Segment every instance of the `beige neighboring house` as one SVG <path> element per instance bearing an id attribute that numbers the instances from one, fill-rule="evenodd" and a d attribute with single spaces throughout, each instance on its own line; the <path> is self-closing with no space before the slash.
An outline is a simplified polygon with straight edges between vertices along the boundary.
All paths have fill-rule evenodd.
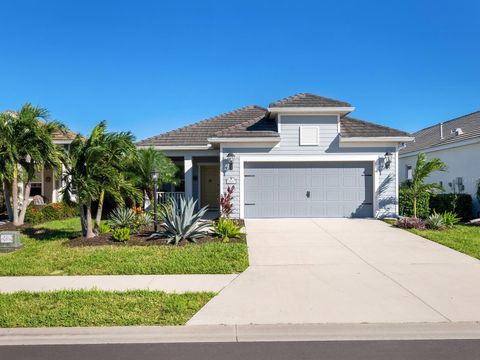
<path id="1" fill-rule="evenodd" d="M 51 203 L 60 202 L 62 199 L 61 191 L 64 185 L 62 177 L 51 168 L 45 166 L 42 170 L 38 171 L 32 182 L 32 185 L 30 195 L 30 202 L 33 198 L 33 197 L 38 195 L 42 196 L 44 203 Z M 71 143 L 75 137 L 76 133 L 69 131 L 65 134 L 60 132 L 55 133 L 53 137 L 53 143 L 67 150 L 69 149 Z"/>

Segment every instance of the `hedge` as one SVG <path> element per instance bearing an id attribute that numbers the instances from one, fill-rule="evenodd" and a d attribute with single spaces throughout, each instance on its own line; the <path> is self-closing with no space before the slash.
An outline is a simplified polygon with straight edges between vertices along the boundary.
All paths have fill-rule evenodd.
<path id="1" fill-rule="evenodd" d="M 443 213 L 449 211 L 456 213 L 463 221 L 469 221 L 472 217 L 472 198 L 470 194 L 458 194 L 449 193 L 445 194 L 433 194 L 430 198 L 430 210 L 432 214 L 434 210 L 438 213 Z"/>
<path id="2" fill-rule="evenodd" d="M 406 216 L 410 217 L 413 216 L 413 200 L 407 190 L 405 186 L 400 186 L 399 191 L 399 211 L 401 216 Z M 429 203 L 430 197 L 430 193 L 425 193 L 417 198 L 417 217 L 424 219 L 428 217 L 430 213 Z"/>
<path id="3" fill-rule="evenodd" d="M 38 224 L 54 220 L 60 220 L 73 217 L 78 216 L 79 212 L 78 207 L 61 203 L 51 203 L 53 204 L 41 205 L 30 205 L 27 209 L 25 218 L 25 222 L 31 224 Z"/>

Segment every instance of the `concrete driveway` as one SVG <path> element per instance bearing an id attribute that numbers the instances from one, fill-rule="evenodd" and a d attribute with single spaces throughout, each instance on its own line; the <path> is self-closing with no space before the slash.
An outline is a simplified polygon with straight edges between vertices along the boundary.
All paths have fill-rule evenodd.
<path id="1" fill-rule="evenodd" d="M 379 221 L 362 219 L 270 219 L 266 220 L 247 220 L 246 225 L 251 266 L 234 280 L 190 320 L 188 324 L 252 324 L 303 323 L 376 323 L 480 321 L 480 261 Z"/>

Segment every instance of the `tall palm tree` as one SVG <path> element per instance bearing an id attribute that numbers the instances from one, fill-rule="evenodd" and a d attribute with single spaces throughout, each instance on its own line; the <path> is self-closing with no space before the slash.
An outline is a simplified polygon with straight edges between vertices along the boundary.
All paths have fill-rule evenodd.
<path id="1" fill-rule="evenodd" d="M 178 183 L 178 167 L 173 162 L 173 161 L 162 153 L 152 148 L 151 148 L 137 150 L 137 155 L 132 160 L 129 166 L 128 177 L 132 182 L 143 194 L 143 206 L 145 206 L 146 197 L 152 199 L 154 187 L 154 181 L 152 175 L 153 170 L 157 170 L 159 174 L 157 185 L 159 187 L 163 184 L 174 184 Z"/>
<path id="2" fill-rule="evenodd" d="M 13 221 L 13 211 L 11 201 L 11 185 L 13 173 L 13 165 L 16 158 L 15 149 L 11 141 L 13 137 L 13 130 L 11 112 L 6 112 L 0 113 L 0 182 L 2 186 L 2 190 L 4 195 L 4 199 L 7 212 L 10 221 Z"/>
<path id="3" fill-rule="evenodd" d="M 118 204 L 123 204 L 124 197 L 131 197 L 137 200 L 141 194 L 126 180 L 124 175 L 125 167 L 135 153 L 135 147 L 133 141 L 133 136 L 130 132 L 112 133 L 106 133 L 107 123 L 102 120 L 92 131 L 89 137 L 85 139 L 79 135 L 73 140 L 70 149 L 70 157 L 67 172 L 65 178 L 66 186 L 64 190 L 65 195 L 73 192 L 77 194 L 83 235 L 88 238 L 94 237 L 100 223 L 103 207 L 103 202 L 105 194 L 112 196 Z M 92 203 L 99 201 L 94 226 L 92 218 Z"/>
<path id="4" fill-rule="evenodd" d="M 412 200 L 413 216 L 417 218 L 417 201 L 420 196 L 425 193 L 430 193 L 436 190 L 444 190 L 440 184 L 434 183 L 425 183 L 426 178 L 434 172 L 437 171 L 446 171 L 446 166 L 439 158 L 432 158 L 431 160 L 427 161 L 424 153 L 418 153 L 415 169 L 412 180 L 407 183 L 407 190 Z"/>
<path id="5" fill-rule="evenodd" d="M 3 147 L 8 155 L 8 159 L 5 164 L 12 174 L 4 179 L 10 183 L 8 187 L 11 191 L 12 204 L 13 222 L 16 226 L 23 224 L 28 205 L 32 181 L 37 171 L 46 166 L 50 167 L 54 169 L 59 169 L 65 158 L 65 152 L 53 143 L 53 134 L 56 132 L 66 132 L 65 126 L 57 121 L 48 121 L 49 117 L 48 111 L 44 108 L 33 106 L 26 102 L 18 112 L 10 111 L 2 114 L 2 119 L 3 125 L 7 130 L 6 134 L 1 135 L 9 144 L 9 148 Z M 20 178 L 24 183 L 22 198 L 24 199 L 21 206 L 19 206 L 19 200 L 18 187 Z"/>

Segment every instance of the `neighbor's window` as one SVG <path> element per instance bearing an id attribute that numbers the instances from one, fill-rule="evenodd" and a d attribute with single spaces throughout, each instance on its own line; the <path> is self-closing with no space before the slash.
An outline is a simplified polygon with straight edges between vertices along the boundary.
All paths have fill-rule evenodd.
<path id="1" fill-rule="evenodd" d="M 413 178 L 413 173 L 412 166 L 408 165 L 406 167 L 406 174 L 407 180 L 412 180 Z"/>
<path id="2" fill-rule="evenodd" d="M 319 145 L 319 127 L 317 126 L 301 126 L 300 129 L 300 145 L 304 146 L 305 145 Z"/>
<path id="3" fill-rule="evenodd" d="M 42 172 L 40 171 L 38 172 L 36 172 L 33 179 L 32 178 L 31 186 L 30 197 L 32 197 L 38 195 L 42 195 Z"/>

